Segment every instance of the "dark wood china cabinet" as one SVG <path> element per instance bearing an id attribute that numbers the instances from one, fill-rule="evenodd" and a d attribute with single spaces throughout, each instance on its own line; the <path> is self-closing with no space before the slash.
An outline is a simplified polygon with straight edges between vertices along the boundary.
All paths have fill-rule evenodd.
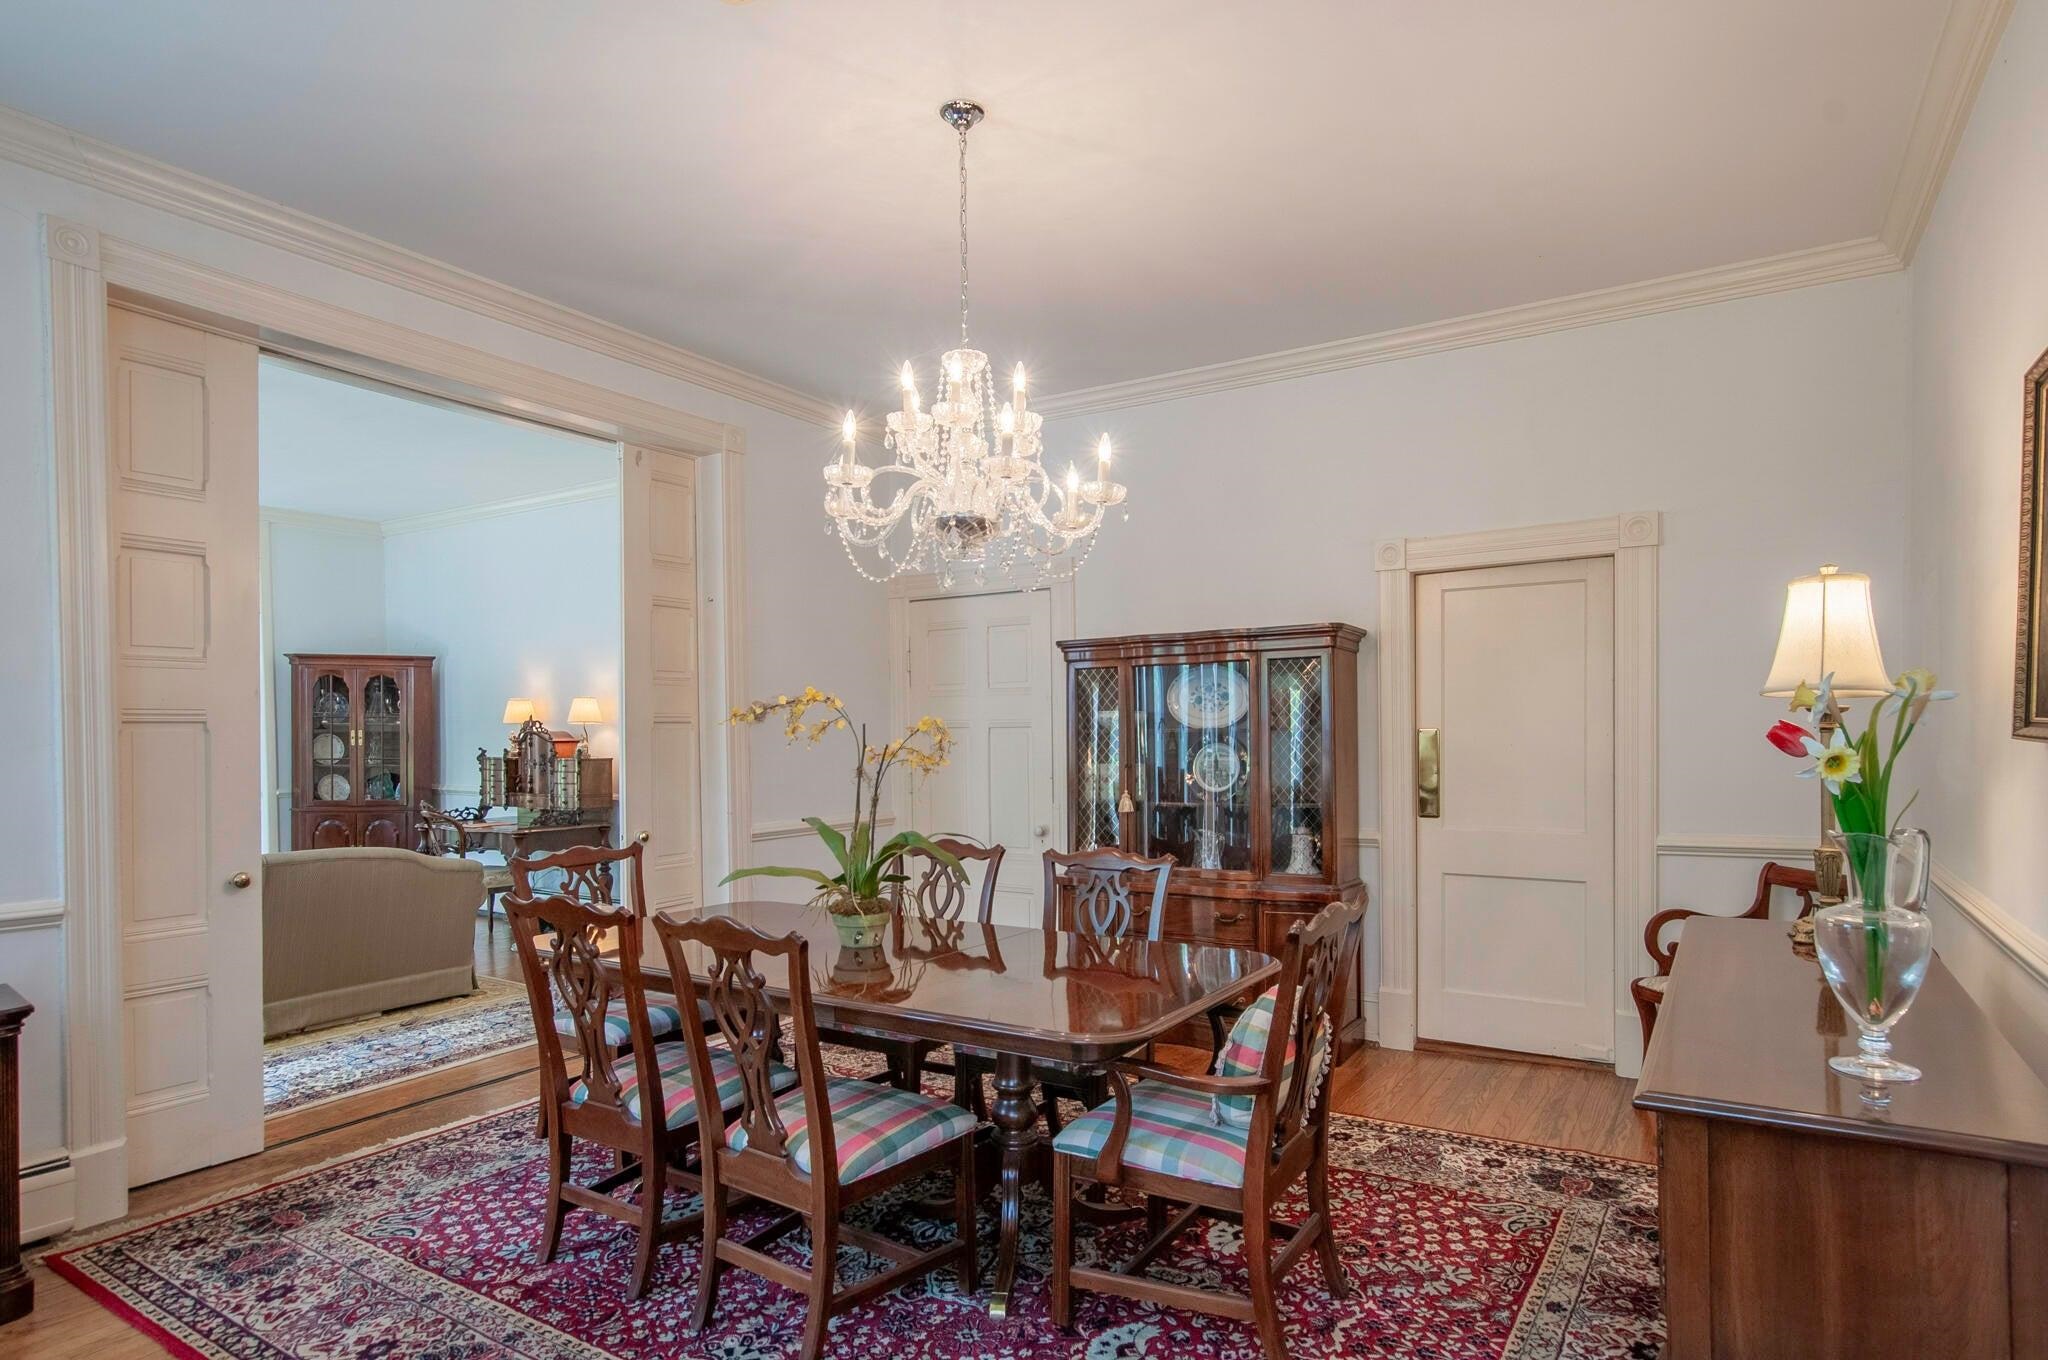
<path id="1" fill-rule="evenodd" d="M 1359 874 L 1358 714 L 1357 664 L 1363 629 L 1335 623 L 1061 641 L 1067 665 L 1070 849 L 1117 847 L 1146 856 L 1174 855 L 1164 934 L 1170 939 L 1247 946 L 1278 956 L 1289 928 L 1332 900 L 1363 901 L 1367 893 Z M 1364 1040 L 1361 998 L 1354 978 L 1344 1001 L 1343 1050 L 1348 1053 Z"/>
<path id="2" fill-rule="evenodd" d="M 412 808 L 435 797 L 438 751 L 432 657 L 342 654 L 291 654 L 293 803 L 292 849 L 315 849 L 362 846 L 412 849 L 417 842 Z"/>

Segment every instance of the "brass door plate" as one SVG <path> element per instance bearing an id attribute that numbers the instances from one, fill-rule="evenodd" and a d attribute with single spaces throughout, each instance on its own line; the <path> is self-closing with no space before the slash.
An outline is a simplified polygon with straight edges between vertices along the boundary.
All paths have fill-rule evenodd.
<path id="1" fill-rule="evenodd" d="M 1439 818 L 1441 814 L 1441 788 L 1440 730 L 1434 727 L 1417 728 L 1417 814 L 1419 818 Z"/>

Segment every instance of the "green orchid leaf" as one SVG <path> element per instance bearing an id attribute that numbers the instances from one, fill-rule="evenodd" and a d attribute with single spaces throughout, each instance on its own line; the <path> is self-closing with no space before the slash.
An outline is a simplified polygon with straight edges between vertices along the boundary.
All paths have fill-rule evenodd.
<path id="1" fill-rule="evenodd" d="M 813 816 L 802 819 L 814 831 L 832 854 L 843 871 L 848 867 L 847 845 L 844 836 L 821 818 Z"/>
<path id="2" fill-rule="evenodd" d="M 720 880 L 720 887 L 740 879 L 757 876 L 799 878 L 817 883 L 821 886 L 830 887 L 840 883 L 840 878 L 826 875 L 820 870 L 799 867 L 777 866 L 757 866 L 733 871 Z"/>

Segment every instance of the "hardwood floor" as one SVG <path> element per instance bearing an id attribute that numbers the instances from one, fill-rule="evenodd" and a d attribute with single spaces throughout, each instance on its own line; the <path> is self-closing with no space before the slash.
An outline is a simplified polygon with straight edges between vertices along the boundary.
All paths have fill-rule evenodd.
<path id="1" fill-rule="evenodd" d="M 1347 1113 L 1643 1161 L 1654 1160 L 1654 1124 L 1629 1105 L 1635 1085 L 1603 1069 L 1526 1061 L 1465 1052 L 1371 1050 L 1356 1055 L 1338 1071 L 1332 1085 L 1332 1108 Z M 372 1091 L 348 1102 L 347 1121 L 278 1141 L 256 1156 L 141 1188 L 129 1197 L 136 1218 L 172 1211 L 239 1188 L 265 1184 L 335 1158 L 532 1099 L 533 1058 L 529 1049 Z M 0 1360 L 143 1360 L 163 1354 L 159 1346 L 38 1264 L 32 1267 L 37 1307 L 31 1317 L 0 1329 Z M 501 921 L 492 940 L 478 929 L 478 968 L 505 977 L 515 966 L 508 934 Z M 1161 1049 L 1162 1060 L 1199 1068 L 1208 1058 L 1199 1050 Z"/>

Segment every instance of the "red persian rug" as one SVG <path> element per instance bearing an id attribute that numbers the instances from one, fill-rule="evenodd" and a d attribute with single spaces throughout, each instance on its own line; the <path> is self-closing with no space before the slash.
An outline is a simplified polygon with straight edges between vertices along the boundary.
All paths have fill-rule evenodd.
<path id="1" fill-rule="evenodd" d="M 287 1357 L 583 1358 L 708 1357 L 735 1360 L 794 1355 L 806 1305 L 798 1294 L 736 1270 L 725 1275 L 713 1327 L 696 1336 L 687 1327 L 699 1262 L 695 1243 L 665 1248 L 655 1291 L 635 1304 L 624 1298 L 633 1244 L 626 1226 L 572 1211 L 557 1261 L 541 1266 L 533 1250 L 546 1174 L 530 1105 L 407 1140 L 207 1206 L 51 1253 L 47 1265 L 179 1355 L 277 1360 Z M 1654 1169 L 1645 1165 L 1333 1115 L 1333 1191 L 1343 1260 L 1356 1287 L 1343 1301 L 1330 1298 L 1311 1260 L 1292 1272 L 1279 1301 L 1292 1357 L 1423 1357 L 1429 1360 L 1649 1360 L 1664 1337 L 1657 1286 Z M 1257 1357 L 1258 1341 L 1250 1325 L 1082 1294 L 1074 1336 L 1051 1327 L 1046 1308 L 1050 1205 L 1036 1193 L 1026 1198 L 1026 1254 L 1013 1319 L 997 1323 L 944 1272 L 834 1319 L 827 1354 L 840 1359 L 951 1360 L 966 1357 Z M 1215 1225 L 1189 1233 L 1152 1268 L 1181 1282 L 1244 1287 L 1237 1228 Z M 952 1228 L 917 1216 L 909 1201 L 941 1188 L 933 1183 L 864 1206 L 859 1219 L 908 1243 L 944 1238 Z M 1142 1223 L 1082 1236 L 1081 1257 L 1129 1254 Z M 879 1265 L 847 1251 L 840 1264 L 849 1278 Z M 993 1256 L 994 1216 L 984 1210 L 984 1260 Z M 787 1238 L 791 1259 L 802 1259 L 805 1237 Z"/>

